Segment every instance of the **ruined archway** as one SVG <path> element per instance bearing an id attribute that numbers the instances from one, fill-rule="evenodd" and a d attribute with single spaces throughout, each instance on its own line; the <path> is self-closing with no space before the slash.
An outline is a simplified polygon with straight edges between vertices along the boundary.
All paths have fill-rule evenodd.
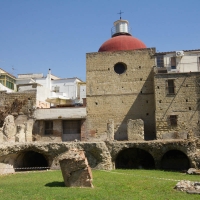
<path id="1" fill-rule="evenodd" d="M 25 151 L 21 153 L 20 153 L 16 160 L 15 164 L 15 168 L 23 168 L 21 169 L 15 169 L 15 171 L 22 171 L 39 170 L 43 170 L 48 168 L 48 162 L 44 155 L 43 155 L 40 153 L 33 151 Z"/>
<path id="2" fill-rule="evenodd" d="M 171 150 L 167 152 L 166 152 L 162 158 L 161 163 L 161 168 L 165 170 L 171 170 L 175 171 L 180 170 L 188 170 L 186 169 L 190 168 L 190 163 L 188 157 L 182 152 L 178 150 Z"/>
<path id="3" fill-rule="evenodd" d="M 115 161 L 115 167 L 119 169 L 155 169 L 155 166 L 154 159 L 151 154 L 144 150 L 137 148 L 130 148 L 120 151 Z"/>

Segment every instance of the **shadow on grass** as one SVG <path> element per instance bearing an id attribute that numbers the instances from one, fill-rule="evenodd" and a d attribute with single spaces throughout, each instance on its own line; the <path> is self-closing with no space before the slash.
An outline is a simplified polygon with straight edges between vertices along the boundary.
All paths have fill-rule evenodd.
<path id="1" fill-rule="evenodd" d="M 65 187 L 65 183 L 63 182 L 54 181 L 55 182 L 48 183 L 44 185 L 47 187 Z"/>

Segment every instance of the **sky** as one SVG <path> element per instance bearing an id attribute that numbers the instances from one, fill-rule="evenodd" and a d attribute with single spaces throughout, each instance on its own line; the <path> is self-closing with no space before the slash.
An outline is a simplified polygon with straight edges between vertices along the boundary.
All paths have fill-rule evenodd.
<path id="1" fill-rule="evenodd" d="M 113 26 L 113 22 L 119 19 L 119 12 L 122 11 L 122 19 L 128 19 L 132 35 L 145 43 L 147 47 L 155 47 L 157 52 L 200 49 L 200 17 L 199 12 L 200 4 L 200 0 L 103 0 L 0 0 L 0 67 L 13 75 L 31 73 L 43 73 L 45 77 L 50 67 L 52 74 L 62 78 L 78 77 L 84 81 L 86 80 L 86 53 L 97 52 L 100 46 L 111 37 L 111 29 Z"/>

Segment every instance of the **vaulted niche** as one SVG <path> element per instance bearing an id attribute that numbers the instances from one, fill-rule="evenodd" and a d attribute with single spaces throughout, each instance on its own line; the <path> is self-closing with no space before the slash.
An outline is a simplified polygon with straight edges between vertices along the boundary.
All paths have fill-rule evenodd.
<path id="1" fill-rule="evenodd" d="M 23 168 L 21 169 L 17 169 L 14 171 L 21 171 L 42 170 L 46 170 L 48 167 L 48 162 L 46 158 L 41 154 L 37 152 L 33 151 L 26 151 L 19 154 L 15 163 L 15 168 Z M 31 168 L 35 168 L 36 169 L 31 169 Z"/>
<path id="2" fill-rule="evenodd" d="M 155 165 L 153 157 L 146 151 L 141 149 L 135 148 L 130 148 L 120 151 L 116 159 L 115 164 L 116 169 L 155 169 Z"/>
<path id="3" fill-rule="evenodd" d="M 178 150 L 171 150 L 167 152 L 166 152 L 162 158 L 161 163 L 161 168 L 165 170 L 171 170 L 175 171 L 184 170 L 188 170 L 189 167 L 190 169 L 190 163 L 188 157 L 182 152 Z"/>
<path id="4" fill-rule="evenodd" d="M 115 64 L 114 67 L 114 71 L 118 74 L 123 74 L 127 69 L 127 67 L 125 63 L 119 62 Z"/>

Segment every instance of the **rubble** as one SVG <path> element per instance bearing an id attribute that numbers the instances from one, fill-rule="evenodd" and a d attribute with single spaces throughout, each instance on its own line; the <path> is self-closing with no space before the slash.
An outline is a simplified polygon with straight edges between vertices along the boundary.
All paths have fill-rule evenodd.
<path id="1" fill-rule="evenodd" d="M 92 174 L 90 166 L 89 167 L 87 159 L 85 156 L 84 152 L 81 150 L 74 149 L 76 150 L 71 150 L 66 153 L 65 153 L 59 157 L 59 161 L 61 169 L 65 184 L 68 187 L 93 187 L 92 182 Z"/>
<path id="2" fill-rule="evenodd" d="M 187 174 L 196 175 L 200 175 L 200 170 L 194 168 L 190 168 L 189 170 L 188 168 Z"/>
<path id="3" fill-rule="evenodd" d="M 190 194 L 200 194 L 200 182 L 195 182 L 184 180 L 180 180 L 182 181 L 178 182 L 174 188 L 175 189 L 179 191 L 184 191 Z"/>

